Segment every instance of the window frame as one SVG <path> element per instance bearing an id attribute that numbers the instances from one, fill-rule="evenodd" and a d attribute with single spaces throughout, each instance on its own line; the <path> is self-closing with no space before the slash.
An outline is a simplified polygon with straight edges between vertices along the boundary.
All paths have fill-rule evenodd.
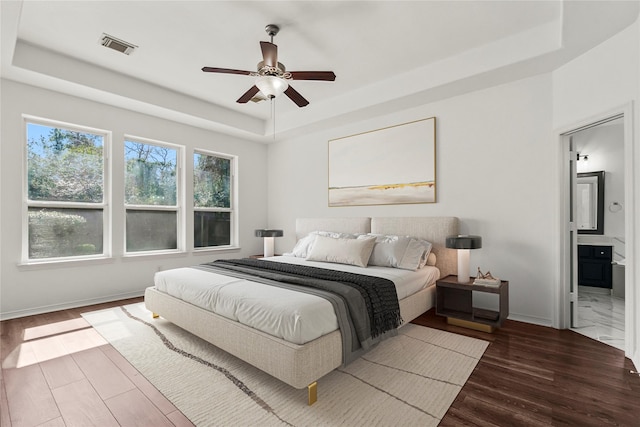
<path id="1" fill-rule="evenodd" d="M 22 114 L 22 140 L 23 144 L 22 159 L 22 238 L 21 265 L 33 265 L 104 259 L 112 257 L 112 243 L 111 172 L 111 164 L 112 132 L 107 130 L 29 115 Z M 89 133 L 102 136 L 103 140 L 103 151 L 102 156 L 103 164 L 102 185 L 103 195 L 101 203 L 89 202 L 48 201 L 34 200 L 29 200 L 29 191 L 28 164 L 29 160 L 28 129 L 29 124 L 37 125 L 83 133 Z M 28 210 L 33 207 L 38 208 L 61 209 L 102 209 L 102 231 L 103 235 L 102 248 L 102 253 L 98 254 L 54 257 L 44 258 L 29 258 L 30 245 L 29 232 L 29 219 Z"/>
<path id="2" fill-rule="evenodd" d="M 166 254 L 184 253 L 186 245 L 185 240 L 186 219 L 184 198 L 185 190 L 185 181 L 184 176 L 185 146 L 178 144 L 148 138 L 125 134 L 122 141 L 122 156 L 123 161 L 122 174 L 122 184 L 123 240 L 122 245 L 123 257 L 135 257 Z M 158 205 L 127 204 L 125 198 L 126 166 L 126 143 L 129 142 L 158 146 L 176 150 L 176 206 Z M 162 249 L 138 251 L 127 251 L 127 210 L 163 212 L 176 212 L 176 249 Z"/>
<path id="3" fill-rule="evenodd" d="M 239 248 L 238 239 L 238 204 L 237 184 L 238 156 L 199 148 L 194 148 L 191 160 L 193 165 L 196 155 L 203 155 L 216 157 L 225 159 L 230 161 L 230 190 L 229 188 L 230 199 L 229 208 L 209 207 L 195 207 L 195 168 L 192 169 L 191 184 L 191 223 L 195 223 L 195 216 L 196 212 L 230 212 L 230 241 L 229 245 L 210 246 L 198 247 L 195 246 L 195 234 L 192 235 L 191 246 L 191 250 L 195 252 L 216 251 Z M 192 226 L 190 232 L 195 233 Z"/>

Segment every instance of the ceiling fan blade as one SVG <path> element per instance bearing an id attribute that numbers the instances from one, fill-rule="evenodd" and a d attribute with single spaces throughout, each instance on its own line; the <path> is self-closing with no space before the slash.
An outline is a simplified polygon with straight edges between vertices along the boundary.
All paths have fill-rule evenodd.
<path id="1" fill-rule="evenodd" d="M 206 72 L 223 73 L 232 74 L 247 75 L 251 75 L 250 71 L 231 69 L 222 68 L 208 67 L 203 67 L 201 71 Z"/>
<path id="2" fill-rule="evenodd" d="M 264 64 L 271 67 L 277 67 L 278 62 L 277 61 L 277 45 L 273 44 L 273 43 L 261 41 L 260 43 L 263 56 Z"/>
<path id="3" fill-rule="evenodd" d="M 239 103 L 246 103 L 252 99 L 259 91 L 258 87 L 254 85 L 239 98 L 236 102 Z"/>
<path id="4" fill-rule="evenodd" d="M 335 81 L 336 75 L 331 71 L 294 71 L 290 72 L 292 80 L 310 80 L 331 81 Z"/>
<path id="5" fill-rule="evenodd" d="M 288 86 L 288 88 L 283 93 L 287 96 L 295 103 L 300 107 L 303 107 L 309 104 L 309 101 L 308 101 L 298 92 L 290 86 Z"/>

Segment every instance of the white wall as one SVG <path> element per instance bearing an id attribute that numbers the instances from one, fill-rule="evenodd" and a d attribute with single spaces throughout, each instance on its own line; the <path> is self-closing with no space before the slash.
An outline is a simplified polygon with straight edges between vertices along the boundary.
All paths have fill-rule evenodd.
<path id="1" fill-rule="evenodd" d="M 152 284 L 153 274 L 159 269 L 191 265 L 209 261 L 218 257 L 239 257 L 261 252 L 262 242 L 253 235 L 254 229 L 266 226 L 267 182 L 267 149 L 264 145 L 136 113 L 6 80 L 1 80 L 2 123 L 1 132 L 1 237 L 0 316 L 7 318 L 142 294 L 144 288 Z M 117 184 L 113 188 L 114 203 L 113 216 L 114 258 L 108 262 L 94 262 L 70 265 L 19 267 L 22 241 L 21 230 L 21 187 L 24 138 L 22 114 L 26 114 L 113 131 L 113 146 L 114 183 L 122 182 L 122 169 L 123 135 L 128 134 L 184 145 L 188 160 L 195 147 L 239 156 L 239 200 L 240 250 L 172 255 L 123 258 L 122 253 L 124 231 L 123 226 L 122 191 Z M 187 163 L 187 178 L 192 168 Z"/>
<path id="2" fill-rule="evenodd" d="M 461 221 L 461 232 L 482 235 L 484 248 L 471 252 L 471 272 L 479 266 L 499 277 L 510 281 L 510 317 L 549 326 L 553 323 L 552 302 L 557 281 L 553 275 L 556 256 L 555 219 L 553 204 L 555 167 L 551 109 L 552 97 L 550 75 L 543 75 L 422 106 L 417 108 L 269 145 L 269 226 L 283 228 L 286 236 L 276 241 L 276 251 L 285 251 L 293 245 L 295 218 L 309 216 L 458 216 Z M 335 138 L 434 116 L 436 120 L 436 149 L 437 203 L 429 204 L 329 208 L 327 201 L 328 169 L 328 140 Z"/>
<path id="3" fill-rule="evenodd" d="M 625 270 L 626 280 L 633 288 L 632 292 L 626 291 L 627 355 L 631 356 L 636 366 L 640 366 L 640 317 L 637 313 L 640 306 L 640 288 L 637 283 L 638 266 L 640 266 L 640 251 L 638 247 L 640 240 L 640 225 L 636 219 L 640 210 L 640 186 L 638 178 L 640 167 L 640 109 L 638 103 L 640 99 L 640 26 L 637 19 L 634 24 L 618 34 L 557 70 L 553 74 L 553 120 L 555 129 L 568 130 L 577 123 L 583 123 L 590 118 L 600 117 L 610 111 L 619 110 L 626 105 L 632 104 L 633 108 L 626 123 L 631 125 L 630 144 L 625 145 L 625 197 L 626 221 L 625 228 L 631 237 L 626 240 L 627 265 Z"/>

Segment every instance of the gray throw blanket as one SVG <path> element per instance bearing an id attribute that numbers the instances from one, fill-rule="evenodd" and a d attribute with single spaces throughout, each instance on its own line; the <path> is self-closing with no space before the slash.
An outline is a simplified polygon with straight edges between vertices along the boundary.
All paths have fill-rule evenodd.
<path id="1" fill-rule="evenodd" d="M 328 300 L 334 306 L 343 338 L 343 363 L 348 364 L 382 339 L 396 334 L 396 329 L 402 322 L 397 294 L 393 282 L 388 279 L 320 268 L 253 259 L 236 259 L 234 260 L 219 260 L 201 265 L 201 268 L 222 271 L 226 274 L 276 286 L 283 287 L 320 296 Z"/>

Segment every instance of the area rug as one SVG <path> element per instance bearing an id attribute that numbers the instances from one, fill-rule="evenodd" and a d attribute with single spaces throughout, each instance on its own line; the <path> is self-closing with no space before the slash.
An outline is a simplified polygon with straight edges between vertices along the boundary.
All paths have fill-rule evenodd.
<path id="1" fill-rule="evenodd" d="M 473 370 L 488 345 L 485 341 L 411 324 L 402 327 L 398 336 L 386 340 L 364 356 L 345 367 L 333 371 L 318 381 L 318 402 L 311 406 L 306 405 L 307 391 L 295 389 L 251 366 L 161 318 L 153 319 L 142 303 L 83 314 L 86 320 L 186 416 L 197 426 L 299 426 L 370 425 L 437 426 Z"/>

